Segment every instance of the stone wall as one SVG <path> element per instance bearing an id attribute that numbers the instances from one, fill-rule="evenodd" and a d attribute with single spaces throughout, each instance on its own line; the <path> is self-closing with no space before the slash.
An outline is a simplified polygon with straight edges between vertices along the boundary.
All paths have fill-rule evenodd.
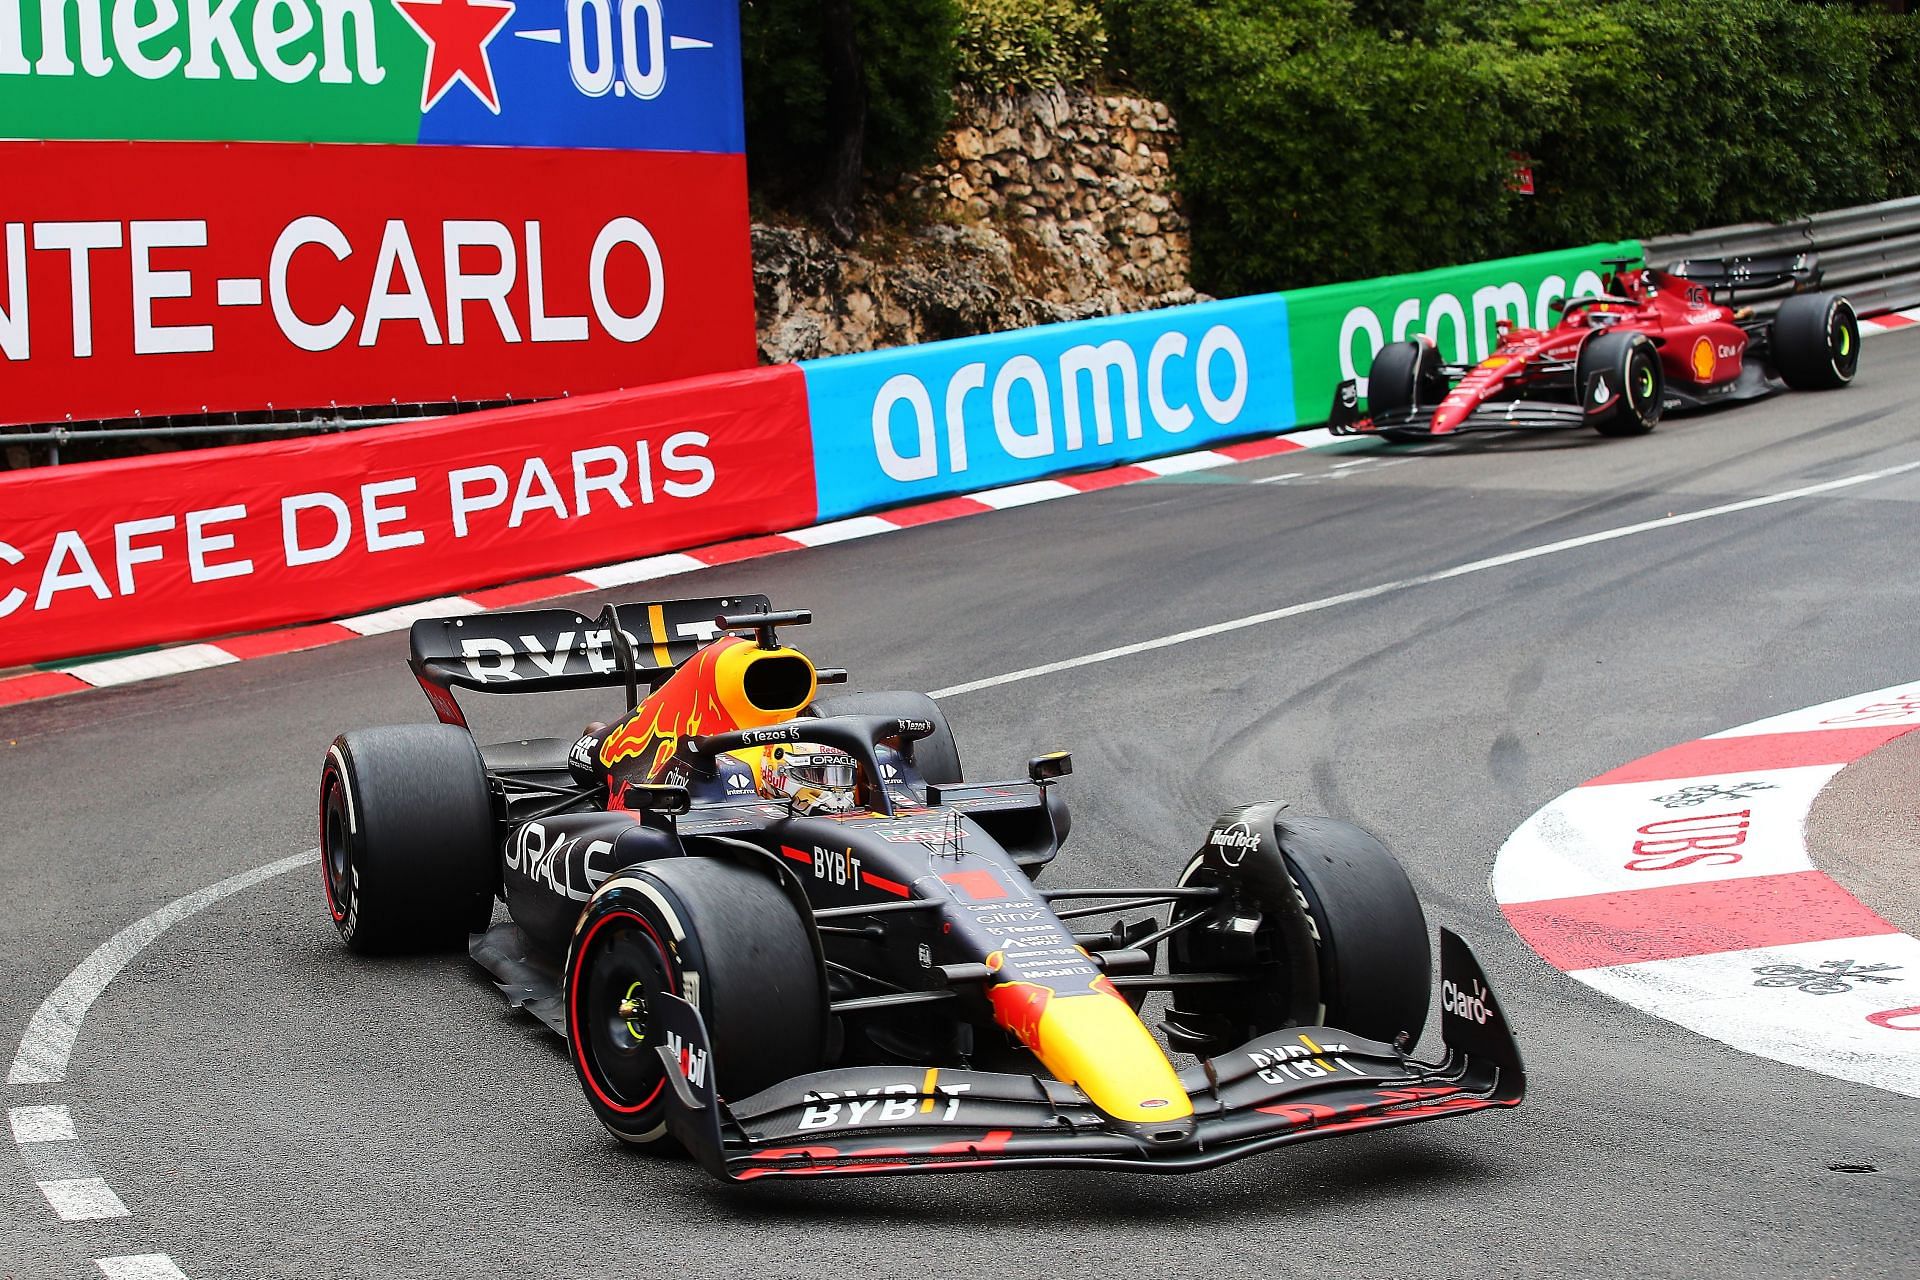
<path id="1" fill-rule="evenodd" d="M 1051 92 L 961 102 L 935 162 L 874 207 L 870 231 L 851 249 L 840 248 L 806 225 L 755 224 L 753 238 L 760 355 L 769 362 L 803 359 L 1191 302 L 1189 230 L 1173 187 L 1169 156 L 1179 138 L 1167 106 L 1144 99 L 1054 88 Z"/>

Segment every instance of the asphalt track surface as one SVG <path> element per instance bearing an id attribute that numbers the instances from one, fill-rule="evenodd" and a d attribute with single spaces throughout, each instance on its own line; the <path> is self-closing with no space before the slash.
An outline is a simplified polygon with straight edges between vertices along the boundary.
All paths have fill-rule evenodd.
<path id="1" fill-rule="evenodd" d="M 1269 796 L 1365 824 L 1403 856 L 1430 914 L 1477 946 L 1526 1049 L 1533 1091 L 1520 1109 L 1304 1146 L 1184 1178 L 1066 1172 L 720 1187 L 685 1164 L 630 1154 L 598 1129 L 558 1048 L 457 957 L 358 962 L 334 938 L 314 871 L 304 868 L 236 894 L 161 936 L 110 986 L 83 1023 L 64 1086 L 8 1088 L 6 1104 L 69 1103 L 86 1163 L 120 1195 L 131 1216 L 92 1223 L 55 1220 L 22 1153 L 0 1155 L 0 1276 L 81 1277 L 99 1256 L 164 1251 L 196 1277 L 880 1275 L 1910 1276 L 1920 1269 L 1920 1102 L 1748 1056 L 1612 1002 L 1546 966 L 1507 930 L 1485 887 L 1494 850 L 1537 806 L 1618 763 L 1737 723 L 1920 675 L 1920 470 L 1619 538 L 947 699 L 970 777 L 1017 776 L 1031 753 L 1072 748 L 1075 832 L 1052 883 L 1169 879 L 1220 808 Z M 1896 334 L 1871 343 L 1856 387 L 1669 422 L 1647 439 L 1485 437 L 1406 455 L 1366 441 L 711 570 L 639 589 L 662 596 L 758 589 L 819 619 L 794 639 L 868 688 L 940 688 L 1649 520 L 1920 461 L 1920 337 Z M 104 938 L 181 894 L 312 846 L 320 753 L 340 729 L 430 716 L 404 665 L 404 637 L 389 636 L 0 711 L 0 1026 L 14 1043 L 43 997 Z M 611 709 L 600 694 L 493 700 L 482 719 L 502 736 L 567 732 Z"/>

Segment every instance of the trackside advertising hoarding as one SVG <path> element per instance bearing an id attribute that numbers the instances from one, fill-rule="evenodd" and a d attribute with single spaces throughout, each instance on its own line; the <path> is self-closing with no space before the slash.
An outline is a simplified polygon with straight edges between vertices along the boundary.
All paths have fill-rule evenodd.
<path id="1" fill-rule="evenodd" d="M 1290 426 L 1293 402 L 1287 306 L 1279 296 L 1269 296 L 1126 315 L 808 362 L 806 371 L 821 518 L 1203 447 L 1207 442 Z"/>
<path id="2" fill-rule="evenodd" d="M 1382 344 L 1430 334 L 1448 360 L 1478 360 L 1493 349 L 1498 319 L 1529 325 L 1553 324 L 1547 305 L 1553 297 L 1600 292 L 1603 258 L 1637 256 L 1638 242 L 1627 241 L 1411 274 L 805 362 L 822 518 L 1190 450 L 1215 442 L 1325 422 L 1337 383 L 1364 375 Z"/>
<path id="3" fill-rule="evenodd" d="M 723 0 L 0 0 L 0 138 L 0 164 L 0 423 L 574 394 L 747 366 L 755 362 L 736 3 Z"/>
<path id="4" fill-rule="evenodd" d="M 704 377 L 667 385 L 323 437 L 0 474 L 0 667 L 337 616 L 540 574 L 636 558 L 699 543 L 807 525 L 815 512 L 803 377 L 791 366 Z"/>

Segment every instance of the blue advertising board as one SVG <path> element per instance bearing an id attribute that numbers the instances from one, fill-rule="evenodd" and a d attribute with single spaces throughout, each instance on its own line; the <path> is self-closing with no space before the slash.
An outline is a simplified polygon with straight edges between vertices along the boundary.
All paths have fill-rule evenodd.
<path id="1" fill-rule="evenodd" d="M 1293 389 L 1286 303 L 1279 295 L 1265 295 L 805 362 L 821 519 L 1173 453 L 1293 425 Z"/>
<path id="2" fill-rule="evenodd" d="M 738 153 L 745 151 L 737 4 L 732 0 L 550 0 L 501 7 L 511 13 L 484 47 L 495 89 L 492 102 L 470 82 L 438 85 L 430 67 L 423 97 L 442 87 L 442 95 L 422 112 L 419 143 L 469 144 Z M 432 7 L 401 2 L 398 7 L 415 22 Z"/>

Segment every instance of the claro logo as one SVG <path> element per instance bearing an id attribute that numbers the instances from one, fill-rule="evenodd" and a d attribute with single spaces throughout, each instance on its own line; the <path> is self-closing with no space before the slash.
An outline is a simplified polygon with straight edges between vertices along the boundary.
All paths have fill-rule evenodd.
<path id="1" fill-rule="evenodd" d="M 1095 444 L 1113 443 L 1116 392 L 1128 440 L 1144 435 L 1143 402 L 1156 427 L 1172 435 L 1187 431 L 1200 413 L 1216 424 L 1227 425 L 1239 417 L 1247 398 L 1249 366 L 1244 344 L 1231 326 L 1214 325 L 1192 347 L 1186 334 L 1166 331 L 1153 342 L 1143 365 L 1133 344 L 1120 339 L 1068 347 L 1051 367 L 1030 355 L 1016 355 L 992 369 L 984 360 L 963 364 L 948 379 L 942 398 L 946 443 L 945 471 L 956 474 L 970 469 L 966 425 L 970 397 L 984 398 L 990 407 L 995 440 L 1005 456 L 1026 461 L 1087 447 L 1089 416 Z M 902 373 L 887 379 L 874 399 L 871 418 L 875 456 L 886 475 L 899 483 L 929 480 L 942 472 L 935 406 L 929 387 L 914 374 Z M 906 432 L 896 435 L 896 415 L 904 409 Z"/>
<path id="2" fill-rule="evenodd" d="M 1391 316 L 1364 305 L 1350 309 L 1341 322 L 1338 343 L 1342 379 L 1357 379 L 1360 394 L 1367 393 L 1367 380 L 1357 373 L 1356 364 L 1371 364 L 1372 357 L 1389 341 L 1398 342 L 1420 333 L 1432 337 L 1446 358 L 1467 363 L 1485 360 L 1497 344 L 1494 324 L 1503 317 L 1522 327 L 1550 328 L 1559 319 L 1547 306 L 1553 298 L 1600 295 L 1604 285 L 1597 272 L 1582 271 L 1569 288 L 1564 276 L 1547 276 L 1531 296 L 1525 286 L 1513 281 L 1476 288 L 1467 300 L 1447 291 L 1427 299 L 1405 298 L 1392 309 Z M 1365 338 L 1364 360 L 1355 359 L 1360 339 Z"/>

